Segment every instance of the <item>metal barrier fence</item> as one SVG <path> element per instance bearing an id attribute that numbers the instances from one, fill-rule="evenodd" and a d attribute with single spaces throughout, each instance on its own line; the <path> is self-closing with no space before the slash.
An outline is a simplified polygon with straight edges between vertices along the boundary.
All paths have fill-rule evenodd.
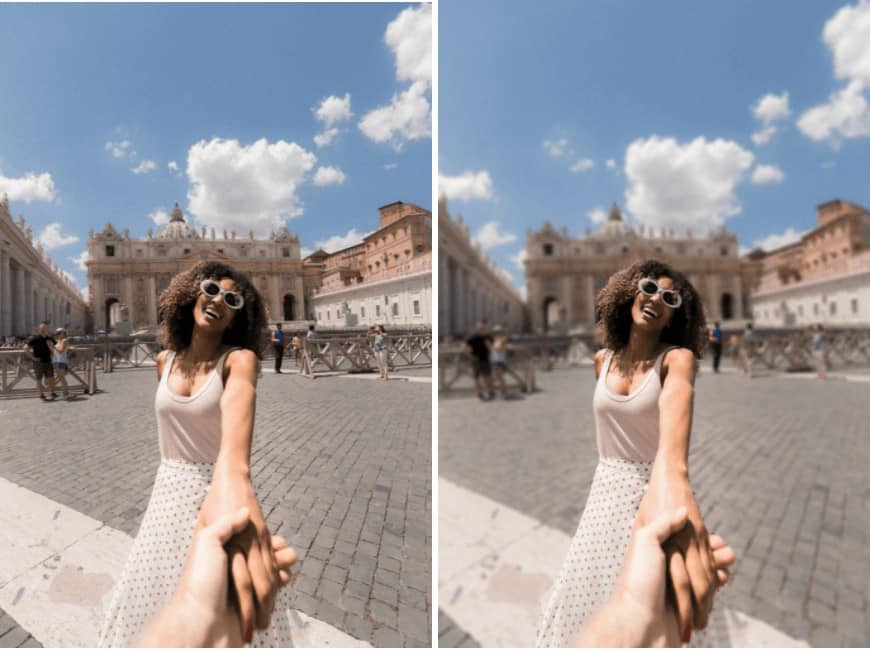
<path id="1" fill-rule="evenodd" d="M 301 354 L 300 375 L 313 379 L 319 374 L 341 372 L 367 372 L 377 369 L 373 340 L 365 335 L 353 337 L 332 337 L 305 341 Z M 432 334 L 420 334 L 386 335 L 388 364 L 389 370 L 417 367 L 432 367 Z"/>
<path id="2" fill-rule="evenodd" d="M 19 350 L 0 350 L 0 397 L 30 397 L 38 394 L 31 355 Z M 96 356 L 93 350 L 86 347 L 69 347 L 66 376 L 71 394 L 78 391 L 92 395 L 97 391 Z M 59 388 L 59 384 L 55 381 L 55 393 Z"/>
<path id="3" fill-rule="evenodd" d="M 461 346 L 451 345 L 441 345 L 439 349 L 438 359 L 439 385 L 439 391 L 443 392 L 459 389 L 463 383 L 463 379 L 469 379 L 474 386 L 474 369 L 471 355 L 466 352 Z M 516 388 L 525 393 L 533 392 L 536 388 L 535 379 L 535 372 L 537 361 L 531 348 L 522 344 L 510 344 L 507 350 L 507 359 L 503 374 L 507 388 Z"/>

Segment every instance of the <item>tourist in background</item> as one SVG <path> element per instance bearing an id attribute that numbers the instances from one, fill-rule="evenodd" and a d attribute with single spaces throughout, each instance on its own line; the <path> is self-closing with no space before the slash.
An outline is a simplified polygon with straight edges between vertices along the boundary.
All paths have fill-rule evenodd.
<path id="1" fill-rule="evenodd" d="M 69 341 L 65 329 L 58 327 L 55 333 L 56 339 L 56 343 L 53 350 L 52 360 L 57 381 L 61 384 L 63 392 L 63 396 L 68 402 L 71 398 L 69 391 L 69 387 L 65 376 L 68 368 L 68 357 Z"/>
<path id="2" fill-rule="evenodd" d="M 812 352 L 815 363 L 818 379 L 826 379 L 827 364 L 826 355 L 824 334 L 823 325 L 819 322 L 813 329 L 811 341 Z"/>
<path id="3" fill-rule="evenodd" d="M 301 366 L 301 357 L 302 343 L 303 337 L 301 333 L 297 332 L 292 338 L 291 343 L 293 351 L 295 364 L 297 369 Z"/>
<path id="4" fill-rule="evenodd" d="M 44 401 L 53 401 L 56 397 L 54 390 L 54 367 L 52 361 L 53 348 L 56 340 L 48 334 L 48 326 L 46 322 L 41 322 L 38 327 L 38 333 L 30 338 L 24 346 L 24 351 L 31 354 L 33 362 L 33 370 L 40 398 Z M 42 381 L 45 378 L 50 397 L 46 397 Z"/>
<path id="5" fill-rule="evenodd" d="M 478 398 L 482 400 L 490 399 L 494 397 L 491 373 L 490 350 L 492 343 L 492 337 L 488 334 L 485 322 L 481 321 L 477 323 L 475 331 L 466 341 L 466 351 L 471 355 L 474 380 Z"/>
<path id="6" fill-rule="evenodd" d="M 492 344 L 490 357 L 494 379 L 494 383 L 498 388 L 503 399 L 507 399 L 508 395 L 508 391 L 504 375 L 506 368 L 508 342 L 504 329 L 500 326 L 496 326 L 493 331 L 494 335 Z"/>
<path id="7" fill-rule="evenodd" d="M 744 373 L 748 378 L 752 379 L 752 364 L 755 356 L 754 341 L 754 332 L 752 322 L 746 324 L 744 331 L 740 348 L 741 365 Z"/>
<path id="8" fill-rule="evenodd" d="M 276 374 L 281 374 L 281 369 L 285 345 L 284 342 L 284 334 L 282 330 L 282 323 L 279 322 L 271 332 L 270 341 L 272 345 L 275 356 L 274 368 Z"/>
<path id="9" fill-rule="evenodd" d="M 251 460 L 258 369 L 267 341 L 267 321 L 262 299 L 247 276 L 219 262 L 203 262 L 175 276 L 160 297 L 161 343 L 167 348 L 157 356 L 158 387 L 155 402 L 161 460 L 153 486 L 152 496 L 111 601 L 100 637 L 100 645 L 127 647 L 139 636 L 147 622 L 168 602 L 178 585 L 195 530 L 246 507 L 251 522 L 227 544 L 233 593 L 239 619 L 239 636 L 251 645 L 283 647 L 292 646 L 288 617 L 290 604 L 286 592 L 278 593 L 280 577 L 270 532 L 252 485 Z"/>
<path id="10" fill-rule="evenodd" d="M 707 341 L 701 298 L 686 277 L 662 262 L 648 259 L 613 274 L 598 295 L 596 309 L 604 347 L 596 353 L 594 366 L 597 382 L 592 401 L 599 460 L 581 519 L 538 629 L 538 647 L 565 646 L 576 639 L 585 621 L 613 590 L 626 555 L 633 528 L 646 526 L 662 515 L 685 507 L 690 524 L 673 535 L 665 548 L 672 605 L 682 640 L 687 642 L 692 630 L 705 628 L 719 582 L 713 564 L 713 549 L 689 480 L 689 451 L 697 361 Z"/>
<path id="11" fill-rule="evenodd" d="M 383 326 L 379 324 L 375 326 L 373 333 L 373 345 L 376 362 L 378 366 L 380 374 L 379 380 L 388 380 L 388 353 L 386 335 Z"/>
<path id="12" fill-rule="evenodd" d="M 713 355 L 713 367 L 714 373 L 718 373 L 722 351 L 722 332 L 720 328 L 720 323 L 717 321 L 709 332 L 708 337 Z"/>

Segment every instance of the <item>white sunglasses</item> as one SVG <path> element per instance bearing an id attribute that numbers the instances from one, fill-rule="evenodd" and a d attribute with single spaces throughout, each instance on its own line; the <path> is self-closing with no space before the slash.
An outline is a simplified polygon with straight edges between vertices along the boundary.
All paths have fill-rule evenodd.
<path id="1" fill-rule="evenodd" d="M 200 285 L 200 289 L 203 294 L 210 298 L 215 298 L 219 295 L 222 296 L 224 304 L 229 308 L 235 310 L 241 309 L 244 305 L 244 299 L 241 293 L 222 289 L 219 283 L 211 279 L 204 279 Z"/>
<path id="2" fill-rule="evenodd" d="M 672 309 L 676 309 L 680 307 L 682 303 L 682 298 L 679 292 L 669 289 L 662 289 L 654 279 L 648 278 L 641 278 L 638 283 L 638 289 L 646 296 L 651 297 L 660 294 L 661 298 L 663 304 Z"/>

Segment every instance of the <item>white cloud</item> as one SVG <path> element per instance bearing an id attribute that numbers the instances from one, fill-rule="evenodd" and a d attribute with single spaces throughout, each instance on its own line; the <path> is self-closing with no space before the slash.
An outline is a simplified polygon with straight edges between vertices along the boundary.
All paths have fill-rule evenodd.
<path id="1" fill-rule="evenodd" d="M 64 278 L 73 283 L 75 283 L 75 279 L 74 276 L 65 270 L 59 268 L 58 270 L 60 275 Z"/>
<path id="2" fill-rule="evenodd" d="M 597 207 L 587 212 L 586 216 L 592 223 L 596 224 L 600 224 L 604 223 L 607 219 L 607 212 L 603 208 Z"/>
<path id="3" fill-rule="evenodd" d="M 613 159 L 608 159 L 605 164 L 608 169 L 615 169 L 617 168 L 617 164 L 615 160 Z"/>
<path id="4" fill-rule="evenodd" d="M 79 291 L 83 298 L 86 303 L 89 302 L 89 286 L 84 286 L 86 287 L 82 287 L 78 288 Z"/>
<path id="5" fill-rule="evenodd" d="M 88 250 L 83 250 L 78 256 L 74 257 L 69 257 L 68 259 L 76 264 L 79 269 L 83 271 L 87 271 L 87 267 L 86 264 L 89 259 L 89 254 Z"/>
<path id="6" fill-rule="evenodd" d="M 493 195 L 492 181 L 488 171 L 484 170 L 478 172 L 468 171 L 458 176 L 439 175 L 439 193 L 444 194 L 450 199 L 460 200 L 491 199 Z"/>
<path id="7" fill-rule="evenodd" d="M 169 172 L 178 172 L 179 168 L 177 162 L 173 160 L 168 162 L 167 167 Z"/>
<path id="8" fill-rule="evenodd" d="M 117 142 L 107 141 L 104 146 L 105 150 L 109 152 L 114 158 L 125 158 L 130 152 L 130 148 L 131 144 L 129 140 L 122 140 Z"/>
<path id="9" fill-rule="evenodd" d="M 483 249 L 489 249 L 516 241 L 517 237 L 514 233 L 500 232 L 500 224 L 496 221 L 490 221 L 485 224 L 477 233 L 474 239 L 480 244 Z"/>
<path id="10" fill-rule="evenodd" d="M 829 138 L 853 138 L 870 135 L 870 108 L 864 93 L 865 89 L 864 82 L 855 80 L 851 82 L 842 90 L 830 96 L 828 103 L 816 106 L 804 112 L 798 120 L 797 125 L 806 136 L 815 141 L 820 141 Z"/>
<path id="11" fill-rule="evenodd" d="M 157 169 L 157 166 L 155 162 L 151 160 L 144 160 L 136 167 L 132 169 L 133 173 L 138 174 L 149 173 Z"/>
<path id="12" fill-rule="evenodd" d="M 379 143 L 389 142 L 398 152 L 406 142 L 431 137 L 430 103 L 427 97 L 428 88 L 425 82 L 415 82 L 405 91 L 393 97 L 391 104 L 374 109 L 365 115 L 359 123 L 360 130 L 370 139 Z"/>
<path id="13" fill-rule="evenodd" d="M 861 80 L 870 83 L 870 1 L 862 0 L 857 4 L 843 7 L 826 23 L 823 32 L 823 39 L 833 53 L 835 76 L 840 79 Z"/>
<path id="14" fill-rule="evenodd" d="M 351 101 L 349 93 L 345 93 L 344 97 L 330 96 L 323 99 L 317 108 L 312 109 L 317 119 L 322 122 L 325 126 L 330 127 L 337 123 L 348 120 L 354 115 L 351 109 Z"/>
<path id="15" fill-rule="evenodd" d="M 784 92 L 780 95 L 776 95 L 772 93 L 767 94 L 760 98 L 752 108 L 754 117 L 767 125 L 786 118 L 790 116 L 789 101 L 789 92 Z"/>
<path id="16" fill-rule="evenodd" d="M 147 215 L 156 226 L 161 226 L 167 224 L 169 221 L 170 217 L 169 213 L 165 210 L 161 208 L 157 208 Z"/>
<path id="17" fill-rule="evenodd" d="M 336 184 L 343 184 L 347 176 L 338 167 L 322 166 L 317 169 L 313 179 L 314 184 L 317 186 L 326 186 Z"/>
<path id="18" fill-rule="evenodd" d="M 827 161 L 821 164 L 821 168 L 828 169 L 833 168 L 835 165 L 834 161 Z"/>
<path id="19" fill-rule="evenodd" d="M 754 161 L 753 154 L 732 141 L 720 139 L 707 141 L 703 136 L 683 145 L 674 139 L 652 136 L 631 143 L 627 148 L 625 170 L 628 181 L 626 193 L 626 206 L 637 222 L 654 227 L 694 228 L 720 225 L 725 219 L 739 213 L 742 208 L 734 190 Z"/>
<path id="20" fill-rule="evenodd" d="M 517 269 L 521 271 L 525 271 L 524 263 L 527 258 L 527 252 L 525 248 L 521 248 L 515 255 L 510 256 L 510 261 L 514 264 Z"/>
<path id="21" fill-rule="evenodd" d="M 738 249 L 738 257 L 742 257 L 750 253 L 752 249 L 748 248 L 744 246 L 739 246 Z"/>
<path id="22" fill-rule="evenodd" d="M 324 130 L 323 132 L 317 134 L 313 137 L 316 146 L 320 148 L 331 144 L 338 134 L 340 130 L 336 127 L 332 127 Z"/>
<path id="23" fill-rule="evenodd" d="M 786 231 L 780 234 L 772 234 L 764 238 L 756 240 L 753 244 L 753 249 L 758 248 L 768 252 L 798 241 L 806 231 L 797 231 L 790 227 Z"/>
<path id="24" fill-rule="evenodd" d="M 543 144 L 544 147 L 551 156 L 555 158 L 560 158 L 572 152 L 568 142 L 567 138 L 561 138 L 557 140 L 545 140 Z"/>
<path id="25" fill-rule="evenodd" d="M 283 225 L 286 219 L 302 215 L 303 209 L 296 191 L 316 164 L 317 157 L 298 145 L 281 140 L 271 144 L 264 138 L 244 147 L 238 141 L 215 138 L 207 142 L 203 140 L 191 146 L 188 153 L 187 172 L 190 182 L 188 193 L 188 211 L 195 215 L 200 224 L 222 229 L 246 232 L 251 229 L 260 236 L 267 235 L 271 229 Z"/>
<path id="26" fill-rule="evenodd" d="M 360 233 L 354 227 L 344 235 L 334 235 L 324 240 L 315 242 L 315 248 L 322 249 L 328 253 L 332 253 L 349 247 L 362 242 L 364 237 L 371 233 Z M 309 254 L 314 251 L 309 251 Z"/>
<path id="27" fill-rule="evenodd" d="M 300 255 L 303 259 L 312 254 L 315 251 L 312 249 L 301 245 L 300 250 Z"/>
<path id="28" fill-rule="evenodd" d="M 51 223 L 44 227 L 37 237 L 37 241 L 41 242 L 46 250 L 50 250 L 67 246 L 75 243 L 79 241 L 79 237 L 74 235 L 65 235 L 61 233 L 61 223 Z"/>
<path id="29" fill-rule="evenodd" d="M 757 164 L 750 178 L 752 183 L 758 185 L 762 185 L 782 182 L 784 178 L 784 173 L 777 167 L 773 165 L 767 165 Z"/>
<path id="30" fill-rule="evenodd" d="M 591 169 L 595 166 L 595 162 L 590 159 L 580 159 L 571 166 L 570 170 L 575 173 L 581 173 L 587 171 Z"/>
<path id="31" fill-rule="evenodd" d="M 385 41 L 394 53 L 397 79 L 401 81 L 422 82 L 430 84 L 432 79 L 432 16 L 431 5 L 427 4 L 405 9 L 388 25 L 385 35 Z"/>
<path id="32" fill-rule="evenodd" d="M 760 130 L 752 134 L 751 138 L 755 146 L 761 146 L 769 142 L 778 130 L 776 126 L 772 125 L 767 125 Z"/>
<path id="33" fill-rule="evenodd" d="M 390 170 L 395 169 L 399 166 L 398 165 L 397 163 L 388 163 L 383 166 L 385 170 Z"/>
<path id="34" fill-rule="evenodd" d="M 56 197 L 56 189 L 50 173 L 44 173 L 38 174 L 31 172 L 17 178 L 5 177 L 0 169 L 0 195 L 7 194 L 10 201 L 21 201 L 28 203 L 35 201 L 53 201 Z"/>
<path id="35" fill-rule="evenodd" d="M 388 25 L 385 35 L 385 40 L 395 56 L 397 80 L 413 82 L 405 91 L 394 95 L 390 104 L 373 109 L 364 115 L 357 126 L 370 139 L 379 143 L 390 143 L 396 151 L 400 151 L 406 142 L 431 137 L 431 109 L 429 96 L 432 79 L 431 49 L 432 45 L 432 27 L 431 4 L 405 9 Z"/>

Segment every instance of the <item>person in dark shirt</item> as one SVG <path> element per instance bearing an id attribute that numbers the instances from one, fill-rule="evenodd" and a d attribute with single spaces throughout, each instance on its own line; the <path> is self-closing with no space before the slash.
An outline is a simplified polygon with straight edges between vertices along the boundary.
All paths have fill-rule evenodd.
<path id="1" fill-rule="evenodd" d="M 275 374 L 281 374 L 281 369 L 285 345 L 284 342 L 284 334 L 282 330 L 282 323 L 276 323 L 276 329 L 271 332 L 270 342 L 272 344 L 275 356 Z"/>
<path id="2" fill-rule="evenodd" d="M 477 394 L 481 400 L 492 399 L 494 395 L 491 372 L 490 353 L 493 338 L 486 330 L 486 323 L 478 322 L 475 332 L 466 341 L 466 348 L 472 358 L 472 364 Z M 482 384 L 486 385 L 486 396 L 484 393 Z"/>
<path id="3" fill-rule="evenodd" d="M 56 340 L 47 334 L 48 328 L 46 322 L 39 324 L 38 333 L 27 341 L 24 350 L 32 355 L 34 373 L 40 398 L 45 401 L 53 401 L 56 396 L 54 392 L 54 369 L 52 361 L 52 353 Z M 50 393 L 50 398 L 46 397 L 42 381 L 44 377 Z"/>
<path id="4" fill-rule="evenodd" d="M 722 334 L 719 322 L 715 322 L 712 330 L 708 333 L 708 337 L 713 353 L 713 369 L 715 373 L 719 373 L 719 368 L 722 351 Z"/>

